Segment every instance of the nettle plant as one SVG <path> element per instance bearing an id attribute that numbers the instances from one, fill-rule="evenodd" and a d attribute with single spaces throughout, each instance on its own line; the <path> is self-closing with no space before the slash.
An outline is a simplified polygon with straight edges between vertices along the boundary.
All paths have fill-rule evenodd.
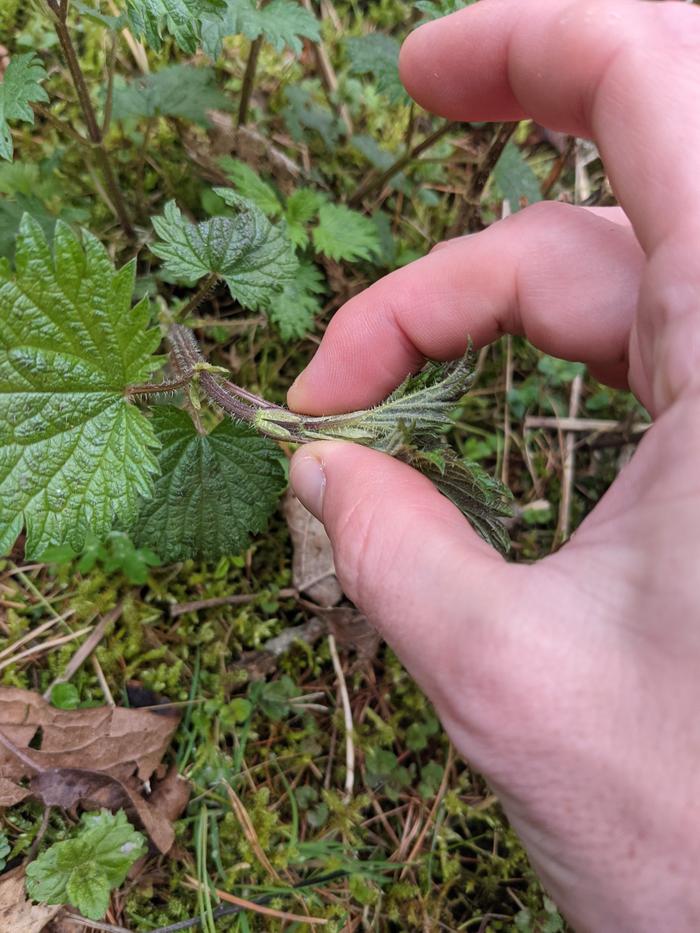
<path id="1" fill-rule="evenodd" d="M 220 168 L 234 187 L 216 187 L 208 198 L 220 213 L 200 222 L 189 219 L 173 200 L 167 203 L 145 238 L 165 281 L 192 289 L 190 296 L 155 310 L 147 296 L 135 302 L 136 258 L 118 268 L 105 246 L 93 235 L 59 220 L 49 236 L 43 221 L 26 213 L 18 224 L 13 259 L 0 259 L 0 553 L 8 553 L 24 530 L 26 557 L 37 558 L 52 552 L 83 554 L 115 531 L 127 533 L 136 546 L 169 562 L 192 557 L 211 559 L 240 551 L 265 526 L 286 484 L 285 459 L 275 441 L 300 445 L 319 438 L 345 439 L 380 449 L 422 471 L 462 510 L 482 536 L 504 550 L 509 543 L 501 518 L 509 513 L 509 493 L 475 464 L 463 460 L 445 442 L 453 412 L 474 379 L 471 352 L 454 364 L 430 364 L 373 409 L 326 417 L 308 417 L 271 403 L 233 382 L 226 370 L 207 362 L 187 321 L 221 281 L 240 307 L 265 314 L 284 340 L 303 337 L 313 325 L 326 285 L 314 257 L 353 261 L 369 259 L 380 250 L 378 227 L 372 220 L 311 187 L 301 187 L 285 197 L 242 162 L 228 158 Z M 121 229 L 122 249 L 135 253 L 139 240 L 105 140 L 110 118 L 185 116 L 196 106 L 197 92 L 216 107 L 222 93 L 211 85 L 209 70 L 177 64 L 133 82 L 109 82 L 104 112 L 99 121 L 71 38 L 70 15 L 79 14 L 115 34 L 127 27 L 155 49 L 173 41 L 188 54 L 201 47 L 214 58 L 226 37 L 239 32 L 252 41 L 239 104 L 239 124 L 245 120 L 261 42 L 300 52 L 301 38 L 318 39 L 318 21 L 294 0 L 128 0 L 121 16 L 107 16 L 86 4 L 64 0 L 36 1 L 35 6 L 51 19 L 82 113 L 89 156 L 99 168 L 108 202 Z M 0 86 L 0 157 L 13 158 L 10 124 L 31 123 L 50 101 L 45 63 L 33 53 L 13 55 Z"/>

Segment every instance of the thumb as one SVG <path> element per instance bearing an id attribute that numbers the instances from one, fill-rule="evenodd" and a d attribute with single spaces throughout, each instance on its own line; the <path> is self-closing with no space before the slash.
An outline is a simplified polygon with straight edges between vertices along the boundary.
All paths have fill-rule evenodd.
<path id="1" fill-rule="evenodd" d="M 367 615 L 423 688 L 432 695 L 435 678 L 450 675 L 445 669 L 455 657 L 455 640 L 467 639 L 475 652 L 494 643 L 496 618 L 505 619 L 502 610 L 512 588 L 510 565 L 474 532 L 457 508 L 416 470 L 382 453 L 345 442 L 312 442 L 297 451 L 291 462 L 290 480 L 297 497 L 324 525 L 332 543 L 337 574 L 347 596 Z"/>

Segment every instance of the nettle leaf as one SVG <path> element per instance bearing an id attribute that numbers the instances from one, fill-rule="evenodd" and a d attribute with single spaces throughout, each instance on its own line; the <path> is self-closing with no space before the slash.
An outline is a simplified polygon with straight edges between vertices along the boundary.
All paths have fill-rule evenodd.
<path id="1" fill-rule="evenodd" d="M 248 164 L 230 156 L 225 156 L 219 160 L 219 165 L 233 184 L 238 194 L 242 197 L 254 203 L 269 217 L 277 217 L 282 211 L 282 204 L 274 188 L 260 177 Z"/>
<path id="2" fill-rule="evenodd" d="M 319 212 L 318 225 L 313 231 L 313 239 L 316 249 L 332 259 L 352 261 L 363 259 L 368 261 L 380 251 L 379 235 L 375 224 L 367 217 L 342 205 L 322 204 Z"/>
<path id="3" fill-rule="evenodd" d="M 156 485 L 154 498 L 144 503 L 135 531 L 139 544 L 155 548 L 166 563 L 192 557 L 213 560 L 225 555 L 237 554 L 247 546 L 250 534 L 264 530 L 286 482 L 277 447 L 245 424 L 226 419 L 207 435 L 199 435 L 187 412 L 165 405 L 154 410 L 153 421 L 156 434 L 161 443 L 160 463 L 162 474 Z"/>
<path id="4" fill-rule="evenodd" d="M 315 317 L 321 312 L 321 303 L 318 296 L 326 291 L 326 284 L 322 273 L 315 264 L 308 262 L 301 262 L 295 279 L 278 295 L 274 298 L 267 312 L 267 316 L 275 325 L 284 341 L 302 338 L 313 329 Z"/>
<path id="5" fill-rule="evenodd" d="M 346 46 L 350 62 L 350 73 L 358 76 L 371 75 L 376 81 L 378 90 L 386 95 L 393 104 L 408 100 L 408 96 L 400 80 L 398 66 L 400 43 L 393 37 L 380 33 L 373 33 L 362 37 L 352 37 L 347 40 Z"/>
<path id="6" fill-rule="evenodd" d="M 298 266 L 293 247 L 282 227 L 273 225 L 256 205 L 236 195 L 231 189 L 217 188 L 215 192 L 228 204 L 239 209 L 240 213 L 234 217 L 216 217 L 193 225 L 184 218 L 174 202 L 166 204 L 163 216 L 153 218 L 153 225 L 161 240 L 150 247 L 156 255 L 165 260 L 165 270 L 188 284 L 193 284 L 203 277 L 214 273 L 225 281 L 233 297 L 244 307 L 255 310 L 267 307 L 273 296 L 292 280 Z"/>
<path id="7" fill-rule="evenodd" d="M 46 102 L 50 99 L 40 83 L 48 77 L 41 61 L 33 52 L 13 56 L 5 71 L 4 77 L 0 87 L 0 157 L 11 162 L 13 155 L 13 143 L 8 121 L 21 121 L 34 125 L 34 114 L 30 104 L 34 102 Z"/>
<path id="8" fill-rule="evenodd" d="M 157 72 L 141 76 L 124 84 L 115 86 L 113 98 L 113 117 L 118 120 L 129 118 L 151 118 L 159 116 L 169 116 L 178 117 L 205 125 L 211 124 L 206 113 L 210 110 L 230 110 L 233 102 L 216 86 L 214 70 L 210 68 L 199 68 L 183 63 L 163 68 Z"/>
<path id="9" fill-rule="evenodd" d="M 324 104 L 318 103 L 304 86 L 292 85 L 285 89 L 285 95 L 286 105 L 283 109 L 282 114 L 288 129 L 293 138 L 298 141 L 305 140 L 309 131 L 314 131 L 319 135 L 326 146 L 334 146 L 345 132 L 345 128 L 341 120 Z"/>
<path id="10" fill-rule="evenodd" d="M 171 34 L 181 49 L 190 54 L 194 53 L 201 40 L 202 26 L 202 18 L 208 14 L 215 17 L 226 12 L 226 0 L 126 0 L 126 12 L 132 29 L 138 37 L 146 40 L 150 46 L 156 50 L 161 50 L 164 35 Z"/>
<path id="11" fill-rule="evenodd" d="M 287 200 L 284 211 L 284 218 L 287 225 L 287 233 L 294 246 L 302 248 L 309 243 L 309 235 L 306 226 L 314 219 L 325 200 L 324 196 L 314 190 L 305 188 L 299 188 L 292 193 Z"/>
<path id="12" fill-rule="evenodd" d="M 262 36 L 279 53 L 287 46 L 296 55 L 300 54 L 302 47 L 301 37 L 317 42 L 320 40 L 320 28 L 316 17 L 296 0 L 274 0 L 264 5 L 259 5 L 253 0 L 227 0 L 227 9 L 221 17 L 207 17 L 203 27 L 202 38 L 204 51 L 214 59 L 220 54 L 224 38 L 231 35 L 242 34 L 252 41 Z"/>
<path id="13" fill-rule="evenodd" d="M 153 355 L 161 339 L 157 330 L 149 327 L 149 309 L 146 299 L 131 309 L 135 270 L 133 262 L 116 272 L 104 247 L 87 232 L 81 240 L 61 221 L 56 224 L 53 254 L 37 221 L 25 214 L 16 246 L 16 276 L 0 265 L 0 554 L 10 547 L 26 523 L 26 554 L 35 556 L 51 545 L 68 544 L 78 553 L 90 532 L 104 538 L 116 520 L 127 521 L 135 517 L 140 497 L 149 494 L 157 464 L 152 448 L 158 445 L 148 420 L 124 395 L 125 387 L 145 380 L 161 362 Z"/>
<path id="14" fill-rule="evenodd" d="M 131 867 L 146 851 L 145 837 L 133 828 L 121 810 L 114 814 L 104 810 L 99 813 L 87 813 L 82 816 L 80 830 L 73 838 L 56 843 L 43 852 L 27 867 L 26 876 L 27 892 L 33 900 L 50 904 L 69 904 L 75 907 L 88 919 L 99 921 L 106 915 L 111 891 L 123 883 Z"/>
<path id="15" fill-rule="evenodd" d="M 536 203 L 542 200 L 539 180 L 516 144 L 509 142 L 505 148 L 494 169 L 494 178 L 503 196 L 510 203 L 510 208 L 513 213 L 519 211 L 523 205 Z"/>

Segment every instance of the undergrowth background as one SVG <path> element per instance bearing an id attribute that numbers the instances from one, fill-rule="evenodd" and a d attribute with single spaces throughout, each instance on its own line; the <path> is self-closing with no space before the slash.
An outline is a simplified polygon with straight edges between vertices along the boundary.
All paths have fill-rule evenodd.
<path id="1" fill-rule="evenodd" d="M 488 786 L 453 753 L 429 705 L 390 651 L 337 635 L 351 701 L 357 769 L 353 798 L 344 801 L 344 725 L 336 678 L 326 638 L 297 644 L 262 670 L 251 653 L 271 638 L 314 617 L 313 607 L 293 596 L 290 534 L 281 509 L 246 552 L 213 562 L 161 566 L 119 534 L 78 561 L 24 564 L 19 550 L 0 562 L 0 648 L 6 647 L 55 614 L 65 615 L 65 630 L 77 630 L 118 605 L 122 611 L 94 653 L 115 702 L 130 705 L 126 686 L 137 684 L 183 706 L 183 718 L 170 755 L 195 788 L 188 810 L 177 824 L 177 858 L 151 857 L 113 897 L 109 920 L 145 932 L 197 916 L 201 908 L 188 876 L 208 877 L 215 887 L 249 899 L 286 889 L 314 871 L 346 874 L 270 901 L 268 906 L 327 919 L 326 930 L 562 931 L 564 922 L 546 898 Z M 120 11 L 111 3 L 75 4 L 70 28 L 97 110 L 111 97 L 112 116 L 106 140 L 135 232 L 131 243 L 119 226 L 96 164 L 70 134 L 82 118 L 49 21 L 38 4 L 0 3 L 0 34 L 5 57 L 37 50 L 49 68 L 52 108 L 37 107 L 34 126 L 14 127 L 15 163 L 0 162 L 0 253 L 11 260 L 19 217 L 29 210 L 49 233 L 58 217 L 96 233 L 117 260 L 139 253 L 138 290 L 152 298 L 155 310 L 186 300 L 186 291 L 166 278 L 149 248 L 150 219 L 173 197 L 191 218 L 202 219 L 225 208 L 211 186 L 227 184 L 293 223 L 294 191 L 305 188 L 359 213 L 323 238 L 299 220 L 307 270 L 305 284 L 276 315 L 245 313 L 222 288 L 215 289 L 188 318 L 212 361 L 232 369 L 238 382 L 278 403 L 316 347 L 329 318 L 347 298 L 394 268 L 422 255 L 444 238 L 476 230 L 541 198 L 600 204 L 614 203 L 592 146 L 546 133 L 528 121 L 516 126 L 446 124 L 413 106 L 399 86 L 395 68 L 397 44 L 419 20 L 451 9 L 446 3 L 322 1 L 314 7 L 322 43 L 299 40 L 299 52 L 262 41 L 250 95 L 244 85 L 253 43 L 243 36 L 226 39 L 219 55 L 184 54 L 170 38 L 159 53 L 79 12 L 87 7 L 112 17 Z M 578 365 L 542 356 L 520 339 L 505 339 L 480 353 L 478 386 L 455 418 L 453 440 L 462 452 L 510 484 L 517 506 L 512 525 L 513 559 L 531 561 L 557 547 L 595 503 L 631 451 L 643 413 L 629 395 L 602 388 Z M 0 683 L 44 692 L 77 650 L 73 642 L 2 667 Z M 29 802 L 2 812 L 2 824 L 15 860 L 28 851 L 41 825 L 41 806 Z M 105 703 L 105 687 L 88 663 L 74 675 L 63 702 L 77 706 Z M 299 930 L 313 927 L 248 911 L 216 922 L 220 930 Z M 54 810 L 42 847 L 66 836 L 72 821 Z M 235 789 L 250 819 L 246 829 L 221 788 L 222 777 Z M 238 604 L 180 610 L 184 603 L 240 595 Z M 577 417 L 576 432 L 563 431 L 556 418 Z M 116 73 L 112 96 L 104 78 Z M 617 423 L 602 433 L 600 419 Z"/>

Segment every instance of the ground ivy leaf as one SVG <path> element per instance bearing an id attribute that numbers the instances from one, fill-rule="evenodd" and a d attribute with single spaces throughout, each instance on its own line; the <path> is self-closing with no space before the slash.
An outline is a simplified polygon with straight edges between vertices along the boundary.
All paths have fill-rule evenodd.
<path id="1" fill-rule="evenodd" d="M 162 474 L 156 484 L 154 497 L 144 504 L 134 532 L 139 544 L 155 548 L 164 561 L 170 562 L 192 557 L 211 559 L 240 552 L 248 544 L 249 534 L 263 531 L 286 483 L 277 447 L 245 425 L 225 419 L 208 435 L 199 435 L 187 413 L 169 405 L 154 410 L 153 424 L 161 445 L 160 462 Z"/>
<path id="2" fill-rule="evenodd" d="M 105 916 L 111 891 L 123 883 L 131 867 L 146 851 L 145 837 L 131 826 L 123 810 L 113 814 L 104 809 L 98 813 L 83 813 L 80 830 L 71 838 L 54 844 L 40 854 L 27 868 L 26 876 L 27 892 L 32 899 L 49 904 L 69 903 L 76 907 L 89 919 L 100 920 Z"/>
<path id="3" fill-rule="evenodd" d="M 145 300 L 131 308 L 135 269 L 131 263 L 116 272 L 105 249 L 87 232 L 81 241 L 63 222 L 57 223 L 52 254 L 39 224 L 26 214 L 21 223 L 16 252 L 16 276 L 0 265 L 0 546 L 6 551 L 25 522 L 27 531 L 26 555 L 37 555 L 52 545 L 68 544 L 79 553 L 89 533 L 106 536 L 115 520 L 128 521 L 136 514 L 140 497 L 149 493 L 157 462 L 152 450 L 157 444 L 148 419 L 124 397 L 125 386 L 146 380 L 160 361 L 152 355 L 160 342 L 159 332 L 148 327 L 149 313 Z"/>
<path id="4" fill-rule="evenodd" d="M 369 218 L 344 206 L 327 203 L 321 206 L 318 218 L 318 226 L 313 229 L 314 245 L 318 251 L 335 260 L 355 261 L 360 259 L 369 260 L 381 250 L 377 228 Z"/>
<path id="5" fill-rule="evenodd" d="M 48 77 L 41 61 L 33 52 L 13 56 L 5 71 L 3 80 L 0 84 L 0 157 L 11 161 L 13 156 L 13 143 L 8 121 L 21 121 L 33 124 L 34 114 L 30 104 L 34 102 L 45 102 L 50 99 L 40 84 Z"/>
<path id="6" fill-rule="evenodd" d="M 293 247 L 282 226 L 271 224 L 259 207 L 235 194 L 231 189 L 217 187 L 215 191 L 226 203 L 240 210 L 236 217 L 217 217 L 195 224 L 187 222 L 173 201 L 167 204 L 163 215 L 152 220 L 160 241 L 151 246 L 154 253 L 165 260 L 165 270 L 190 285 L 206 275 L 214 274 L 225 280 L 231 293 L 244 307 L 255 310 L 267 307 L 273 296 L 292 281 L 298 266 Z"/>
<path id="7" fill-rule="evenodd" d="M 156 51 L 161 48 L 164 34 L 171 34 L 182 50 L 191 54 L 195 52 L 201 39 L 202 19 L 206 14 L 216 17 L 226 11 L 226 0 L 126 0 L 126 10 L 132 30 L 140 37 L 145 39 Z"/>

